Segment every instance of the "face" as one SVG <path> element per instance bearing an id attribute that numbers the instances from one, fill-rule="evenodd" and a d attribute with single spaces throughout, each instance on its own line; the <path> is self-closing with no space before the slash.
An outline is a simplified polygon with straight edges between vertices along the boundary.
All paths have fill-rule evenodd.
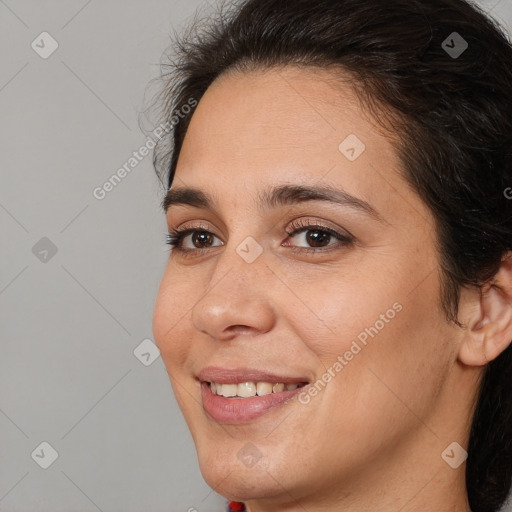
<path id="1" fill-rule="evenodd" d="M 447 374 L 456 357 L 452 332 L 439 306 L 440 286 L 433 216 L 400 175 L 400 163 L 391 143 L 361 107 L 353 91 L 326 71 L 287 68 L 231 74 L 220 77 L 207 91 L 194 113 L 181 151 L 171 192 L 195 188 L 203 194 L 174 194 L 168 200 L 167 221 L 170 231 L 183 231 L 177 246 L 172 248 L 155 304 L 153 331 L 178 402 L 193 436 L 203 477 L 219 493 L 231 498 L 273 503 L 354 493 L 385 468 L 400 467 L 418 471 L 418 462 L 440 454 L 452 438 L 433 435 L 428 425 L 442 421 Z"/>

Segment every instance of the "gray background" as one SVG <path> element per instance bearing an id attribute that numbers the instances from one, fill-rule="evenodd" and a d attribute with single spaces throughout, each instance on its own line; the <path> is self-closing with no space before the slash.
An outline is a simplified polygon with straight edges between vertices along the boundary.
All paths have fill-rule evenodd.
<path id="1" fill-rule="evenodd" d="M 138 113 L 145 108 L 144 92 L 151 78 L 158 76 L 159 62 L 173 27 L 179 29 L 202 0 L 72 0 L 0 0 L 1 67 L 0 80 L 0 222 L 1 230 L 0 309 L 0 510 L 7 512 L 148 511 L 187 512 L 192 506 L 199 512 L 222 511 L 224 501 L 205 485 L 198 469 L 191 437 L 177 407 L 161 357 L 146 367 L 133 353 L 143 340 L 152 338 L 151 317 L 157 287 L 166 262 L 165 221 L 158 207 L 163 193 L 153 171 L 149 155 L 101 201 L 93 197 L 93 190 L 103 184 L 147 139 L 138 126 Z M 512 31 L 512 0 L 479 2 Z M 52 55 L 43 60 L 30 45 L 46 30 L 60 45 Z M 48 442 L 59 455 L 47 470 L 39 466 L 51 461 L 51 450 L 40 443 Z M 47 38 L 41 51 L 50 48 Z"/>

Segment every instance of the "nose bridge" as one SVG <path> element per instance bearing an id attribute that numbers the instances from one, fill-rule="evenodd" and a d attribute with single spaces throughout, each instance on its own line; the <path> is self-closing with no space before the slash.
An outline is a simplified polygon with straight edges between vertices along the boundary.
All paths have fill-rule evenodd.
<path id="1" fill-rule="evenodd" d="M 216 266 L 211 278 L 211 285 L 215 285 L 221 278 L 223 282 L 231 276 L 233 282 L 242 287 L 245 292 L 249 291 L 245 285 L 250 283 L 254 280 L 256 284 L 262 277 L 271 271 L 267 266 L 263 242 L 258 240 L 253 228 L 253 237 L 247 226 L 237 222 L 237 229 L 232 230 L 231 236 L 223 248 L 222 254 L 216 257 Z"/>
<path id="2" fill-rule="evenodd" d="M 227 243 L 221 255 L 217 256 L 215 267 L 211 275 L 208 290 L 203 297 L 197 302 L 192 311 L 192 320 L 195 328 L 206 333 L 215 338 L 222 338 L 232 331 L 229 327 L 238 326 L 250 327 L 260 331 L 265 331 L 271 328 L 273 321 L 273 313 L 271 301 L 269 295 L 268 277 L 272 274 L 266 264 L 263 247 L 253 237 L 247 237 L 240 242 L 235 244 Z"/>

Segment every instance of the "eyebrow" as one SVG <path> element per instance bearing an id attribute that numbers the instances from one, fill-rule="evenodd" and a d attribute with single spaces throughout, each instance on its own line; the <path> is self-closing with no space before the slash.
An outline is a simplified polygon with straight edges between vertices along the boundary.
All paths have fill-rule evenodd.
<path id="1" fill-rule="evenodd" d="M 282 185 L 265 190 L 259 194 L 260 209 L 265 208 L 269 209 L 281 206 L 297 204 L 309 201 L 323 201 L 345 206 L 366 214 L 382 222 L 382 217 L 378 213 L 369 203 L 338 188 L 326 186 Z M 212 210 L 215 208 L 216 202 L 210 195 L 200 189 L 192 187 L 179 187 L 174 189 L 170 189 L 162 202 L 162 208 L 166 213 L 172 205 L 183 205 Z"/>

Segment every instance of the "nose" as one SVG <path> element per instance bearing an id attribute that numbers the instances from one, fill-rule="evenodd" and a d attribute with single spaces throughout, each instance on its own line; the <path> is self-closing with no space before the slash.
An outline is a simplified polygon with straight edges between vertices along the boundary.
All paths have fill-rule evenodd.
<path id="1" fill-rule="evenodd" d="M 226 247 L 224 253 L 220 256 L 209 281 L 204 295 L 195 305 L 192 310 L 192 321 L 195 329 L 216 340 L 230 340 L 241 334 L 254 334 L 268 332 L 275 325 L 275 307 L 269 295 L 276 278 L 264 261 L 264 253 L 259 256 L 257 260 L 251 263 L 244 261 L 234 249 Z"/>

